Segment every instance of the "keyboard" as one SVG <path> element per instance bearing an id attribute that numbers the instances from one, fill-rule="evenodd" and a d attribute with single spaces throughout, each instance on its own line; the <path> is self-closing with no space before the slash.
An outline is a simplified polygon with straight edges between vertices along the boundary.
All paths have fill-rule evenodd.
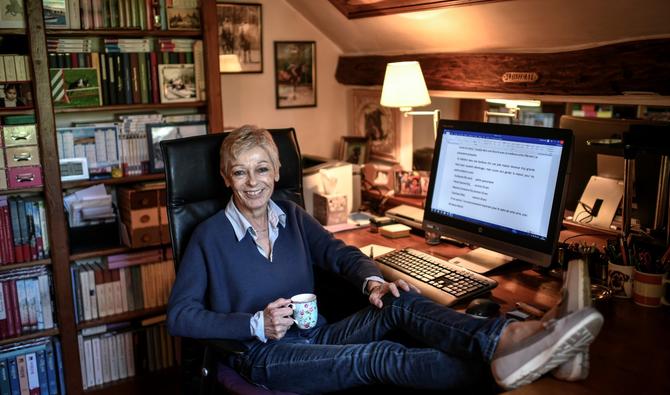
<path id="1" fill-rule="evenodd" d="M 403 279 L 420 289 L 423 294 L 437 302 L 446 305 L 452 305 L 459 302 L 490 291 L 498 285 L 496 281 L 433 256 L 411 248 L 393 251 L 375 258 L 382 273 L 386 279 L 392 280 Z"/>

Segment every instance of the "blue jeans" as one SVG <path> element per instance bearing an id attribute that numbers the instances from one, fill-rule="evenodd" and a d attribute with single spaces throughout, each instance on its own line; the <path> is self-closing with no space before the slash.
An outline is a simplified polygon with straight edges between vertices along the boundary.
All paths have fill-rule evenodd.
<path id="1" fill-rule="evenodd" d="M 501 331 L 508 322 L 504 319 L 478 319 L 449 309 L 413 292 L 401 292 L 401 297 L 395 298 L 389 294 L 384 297 L 384 307 L 380 309 L 370 306 L 339 322 L 304 331 L 293 328 L 280 340 L 254 344 L 249 350 L 234 361 L 234 367 L 252 382 L 268 388 L 305 394 L 329 392 L 364 385 L 381 383 L 407 387 L 429 389 L 472 389 L 490 384 L 489 364 L 498 342 Z M 410 348 L 396 342 L 383 340 L 384 335 L 397 328 L 428 347 Z"/>

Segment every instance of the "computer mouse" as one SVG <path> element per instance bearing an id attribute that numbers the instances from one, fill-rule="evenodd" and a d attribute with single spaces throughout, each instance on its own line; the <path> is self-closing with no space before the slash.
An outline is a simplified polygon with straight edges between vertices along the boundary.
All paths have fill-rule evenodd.
<path id="1" fill-rule="evenodd" d="M 489 299 L 483 298 L 477 298 L 472 300 L 469 304 L 466 309 L 466 313 L 473 316 L 480 318 L 487 318 L 494 317 L 498 315 L 500 310 L 501 305 Z"/>

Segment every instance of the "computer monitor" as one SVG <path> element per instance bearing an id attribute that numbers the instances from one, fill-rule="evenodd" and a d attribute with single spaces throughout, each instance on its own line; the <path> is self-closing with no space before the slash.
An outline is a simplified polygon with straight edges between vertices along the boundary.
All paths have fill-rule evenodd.
<path id="1" fill-rule="evenodd" d="M 424 214 L 423 228 L 544 267 L 550 266 L 560 230 L 565 194 L 566 175 L 568 171 L 572 149 L 572 132 L 566 129 L 440 120 Z"/>

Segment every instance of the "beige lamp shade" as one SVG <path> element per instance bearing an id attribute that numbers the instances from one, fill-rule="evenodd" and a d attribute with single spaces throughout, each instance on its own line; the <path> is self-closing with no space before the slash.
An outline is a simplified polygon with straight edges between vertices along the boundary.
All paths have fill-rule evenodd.
<path id="1" fill-rule="evenodd" d="M 219 64 L 220 72 L 238 72 L 242 71 L 242 68 L 239 59 L 238 55 L 234 54 L 223 54 L 219 56 Z"/>
<path id="2" fill-rule="evenodd" d="M 387 64 L 380 103 L 382 106 L 391 107 L 399 107 L 401 111 L 411 111 L 411 107 L 416 107 L 428 105 L 431 101 L 423 76 L 420 65 L 417 61 L 409 61 L 405 62 L 396 62 Z"/>

